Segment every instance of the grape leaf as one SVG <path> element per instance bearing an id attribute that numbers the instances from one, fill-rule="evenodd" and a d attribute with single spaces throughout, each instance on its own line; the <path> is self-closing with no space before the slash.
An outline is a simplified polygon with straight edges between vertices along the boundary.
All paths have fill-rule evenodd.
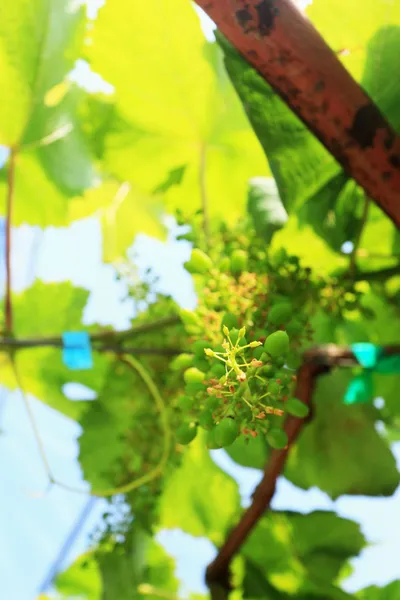
<path id="1" fill-rule="evenodd" d="M 45 94 L 57 84 L 61 83 L 79 55 L 85 31 L 85 9 L 79 2 L 72 3 L 67 0 L 36 0 L 32 2 L 25 0 L 17 0 L 11 3 L 3 3 L 0 9 L 0 57 L 2 88 L 8 91 L 2 95 L 0 103 L 0 144 L 11 146 L 21 142 L 26 128 L 33 113 L 44 100 Z"/>
<path id="2" fill-rule="evenodd" d="M 400 591 L 400 580 L 390 582 L 387 586 L 379 587 L 374 585 L 364 589 L 357 593 L 357 597 L 361 600 L 395 600 L 399 597 Z"/>
<path id="3" fill-rule="evenodd" d="M 221 544 L 227 530 L 240 507 L 240 499 L 237 484 L 214 463 L 210 457 L 203 438 L 199 436 L 191 443 L 183 459 L 183 464 L 170 476 L 160 502 L 160 527 L 169 529 L 178 528 L 194 536 L 207 536 L 214 544 Z"/>
<path id="4" fill-rule="evenodd" d="M 350 597 L 334 585 L 341 570 L 350 558 L 357 555 L 364 546 L 365 541 L 358 524 L 342 518 L 331 512 L 316 511 L 306 515 L 293 512 L 271 512 L 259 522 L 242 549 L 242 554 L 247 561 L 244 588 L 246 597 L 266 597 L 266 590 L 271 591 L 271 598 L 281 599 L 295 596 L 305 600 L 312 597 L 345 599 Z"/>
<path id="5" fill-rule="evenodd" d="M 82 325 L 82 316 L 89 292 L 80 288 L 75 288 L 68 283 L 48 284 L 38 281 L 24 292 L 14 296 L 13 301 L 15 332 L 18 338 L 40 338 L 44 336 L 60 336 L 65 331 L 88 329 Z M 71 371 L 62 363 L 61 348 L 34 347 L 19 350 L 16 359 L 25 392 L 30 393 L 53 408 L 75 419 L 84 408 L 86 402 L 74 402 L 66 398 L 62 391 L 64 384 L 72 381 L 83 384 L 94 390 L 99 390 L 109 359 L 104 355 L 93 353 L 94 367 L 87 371 Z M 1 364 L 2 383 L 11 390 L 16 388 L 15 376 L 7 361 Z"/>
<path id="6" fill-rule="evenodd" d="M 101 553 L 98 560 L 100 567 L 103 585 L 103 591 L 102 600 L 138 600 L 145 597 L 151 600 L 157 600 L 162 595 L 176 593 L 178 584 L 174 574 L 174 562 L 159 545 L 137 526 L 132 525 L 125 537 L 124 542 L 115 544 L 111 552 Z"/>
<path id="7" fill-rule="evenodd" d="M 57 591 L 64 597 L 68 598 L 73 597 L 78 597 L 84 600 L 100 600 L 102 589 L 101 576 L 99 567 L 97 563 L 93 552 L 88 552 L 78 557 L 70 567 L 65 571 L 57 576 L 55 583 Z"/>
<path id="8" fill-rule="evenodd" d="M 287 221 L 288 216 L 281 202 L 275 182 L 273 178 L 259 178 L 251 178 L 249 185 L 248 200 L 247 209 L 252 218 L 253 224 L 256 231 L 268 244 L 274 233 L 283 227 Z"/>
<path id="9" fill-rule="evenodd" d="M 352 375 L 343 371 L 319 378 L 314 396 L 315 412 L 313 420 L 305 429 L 296 445 L 292 448 L 284 475 L 297 486 L 307 489 L 316 486 L 327 493 L 333 498 L 346 494 L 373 496 L 391 496 L 400 482 L 395 459 L 385 441 L 374 428 L 375 414 L 371 407 L 358 405 L 345 406 L 342 400 Z"/>
<path id="10" fill-rule="evenodd" d="M 248 177 L 266 174 L 267 167 L 261 150 L 223 68 L 220 52 L 215 44 L 205 43 L 196 14 L 190 4 L 182 0 L 172 3 L 150 1 L 146 3 L 128 3 L 118 0 L 101 9 L 92 34 L 93 42 L 88 50 L 89 58 L 94 69 L 116 87 L 118 117 L 130 125 L 124 128 L 113 128 L 105 142 L 105 161 L 113 175 L 123 181 L 130 181 L 145 191 L 151 192 L 166 181 L 170 172 L 185 165 L 185 171 L 180 184 L 169 188 L 164 197 L 166 208 L 171 211 L 183 204 L 191 210 L 198 210 L 206 200 L 210 215 L 222 215 L 229 220 L 237 218 L 244 207 Z M 131 23 L 139 23 L 134 36 L 131 30 Z"/>

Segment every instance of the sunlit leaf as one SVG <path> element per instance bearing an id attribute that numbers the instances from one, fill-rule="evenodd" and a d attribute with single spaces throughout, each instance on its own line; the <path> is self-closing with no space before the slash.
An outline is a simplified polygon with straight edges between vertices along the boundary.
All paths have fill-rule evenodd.
<path id="1" fill-rule="evenodd" d="M 160 528 L 179 528 L 194 536 L 205 536 L 215 543 L 220 544 L 228 527 L 237 513 L 240 505 L 240 500 L 237 484 L 214 463 L 210 457 L 203 440 L 196 438 L 190 445 L 184 457 L 182 466 L 170 477 L 162 498 L 160 506 Z"/>
<path id="2" fill-rule="evenodd" d="M 164 197 L 169 211 L 183 205 L 191 209 L 198 209 L 206 199 L 211 215 L 223 215 L 229 218 L 237 217 L 245 205 L 247 182 L 250 176 L 266 174 L 266 165 L 257 141 L 246 120 L 241 106 L 223 69 L 219 52 L 214 44 L 205 43 L 196 13 L 187 1 L 180 0 L 172 4 L 167 2 L 127 3 L 121 0 L 108 4 L 102 9 L 94 29 L 89 54 L 93 68 L 116 87 L 118 113 L 129 125 L 123 130 L 110 133 L 106 142 L 105 158 L 110 169 L 119 179 L 129 181 L 151 192 L 166 181 L 171 171 L 186 165 L 181 184 L 170 188 Z M 140 24 L 132 36 L 132 22 Z"/>

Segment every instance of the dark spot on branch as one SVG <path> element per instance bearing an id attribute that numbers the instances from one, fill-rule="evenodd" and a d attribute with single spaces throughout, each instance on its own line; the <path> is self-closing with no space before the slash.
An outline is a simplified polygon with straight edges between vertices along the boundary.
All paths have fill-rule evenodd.
<path id="1" fill-rule="evenodd" d="M 320 92 L 324 90 L 325 88 L 325 82 L 322 80 L 318 80 L 320 81 L 317 81 L 314 87 L 314 91 L 316 92 Z"/>
<path id="2" fill-rule="evenodd" d="M 388 136 L 387 140 L 389 141 L 394 134 L 388 129 L 388 125 L 380 112 L 375 105 L 371 103 L 360 108 L 356 114 L 351 128 L 348 132 L 358 144 L 363 148 L 372 147 L 374 144 L 376 134 L 379 129 L 386 130 Z"/>
<path id="3" fill-rule="evenodd" d="M 279 14 L 279 10 L 275 6 L 275 0 L 262 0 L 259 4 L 255 6 L 256 12 L 257 10 L 259 20 L 258 29 L 261 36 L 267 36 L 271 33 L 274 28 L 275 24 L 275 19 Z"/>
<path id="4" fill-rule="evenodd" d="M 389 161 L 394 167 L 400 167 L 400 155 L 398 154 L 394 154 L 389 156 Z"/>
<path id="5" fill-rule="evenodd" d="M 383 172 L 381 178 L 382 176 L 382 180 L 390 180 L 392 176 L 392 173 L 390 172 Z"/>
<path id="6" fill-rule="evenodd" d="M 252 21 L 252 16 L 248 8 L 248 5 L 244 5 L 246 6 L 242 9 L 236 11 L 236 15 L 237 21 L 241 28 L 242 28 L 246 33 L 248 24 Z"/>

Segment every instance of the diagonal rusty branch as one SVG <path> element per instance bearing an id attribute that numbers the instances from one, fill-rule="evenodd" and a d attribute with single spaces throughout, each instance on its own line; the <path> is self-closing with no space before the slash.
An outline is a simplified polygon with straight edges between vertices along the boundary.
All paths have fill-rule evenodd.
<path id="1" fill-rule="evenodd" d="M 224 35 L 272 87 L 285 102 L 316 136 L 348 173 L 387 214 L 396 225 L 400 227 L 400 138 L 367 94 L 346 70 L 338 58 L 310 22 L 289 0 L 197 0 L 198 5 L 210 16 Z"/>

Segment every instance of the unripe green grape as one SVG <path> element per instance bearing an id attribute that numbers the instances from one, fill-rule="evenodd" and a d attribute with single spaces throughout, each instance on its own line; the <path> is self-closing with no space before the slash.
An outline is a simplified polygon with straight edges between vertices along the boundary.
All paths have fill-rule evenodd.
<path id="1" fill-rule="evenodd" d="M 205 401 L 205 408 L 210 411 L 213 411 L 219 407 L 220 403 L 220 399 L 219 399 L 214 396 L 209 396 Z"/>
<path id="2" fill-rule="evenodd" d="M 183 376 L 186 383 L 190 384 L 195 383 L 201 383 L 204 381 L 205 377 L 205 372 L 201 371 L 195 367 L 191 367 L 185 371 Z"/>
<path id="3" fill-rule="evenodd" d="M 210 372 L 213 377 L 219 378 L 225 375 L 226 369 L 223 363 L 221 362 L 217 362 L 212 368 Z"/>
<path id="4" fill-rule="evenodd" d="M 277 428 L 273 428 L 267 432 L 266 437 L 267 441 L 272 448 L 279 449 L 285 448 L 288 443 L 288 438 L 286 433 L 284 430 Z"/>
<path id="5" fill-rule="evenodd" d="M 193 366 L 205 374 L 210 370 L 210 365 L 204 355 L 204 358 L 195 357 L 193 361 Z"/>
<path id="6" fill-rule="evenodd" d="M 226 312 L 222 318 L 221 327 L 226 326 L 230 330 L 234 328 L 238 328 L 239 326 L 239 322 L 237 316 L 232 313 Z"/>
<path id="7" fill-rule="evenodd" d="M 219 268 L 220 272 L 226 272 L 230 270 L 230 261 L 229 257 L 225 256 L 226 257 L 223 257 L 219 264 Z"/>
<path id="8" fill-rule="evenodd" d="M 264 344 L 265 349 L 272 357 L 276 357 L 281 356 L 287 353 L 289 349 L 289 337 L 285 331 L 277 331 L 268 336 Z"/>
<path id="9" fill-rule="evenodd" d="M 209 410 L 204 410 L 199 416 L 199 424 L 203 429 L 207 430 L 211 430 L 214 426 L 214 422 L 212 414 L 213 413 Z"/>
<path id="10" fill-rule="evenodd" d="M 291 397 L 286 401 L 284 405 L 285 409 L 288 413 L 292 415 L 300 418 L 304 418 L 308 415 L 309 411 L 309 407 L 301 401 L 295 397 Z"/>
<path id="11" fill-rule="evenodd" d="M 185 423 L 179 427 L 176 431 L 176 438 L 178 442 L 183 445 L 187 445 L 196 437 L 197 433 L 197 427 L 192 423 L 189 424 Z"/>
<path id="12" fill-rule="evenodd" d="M 277 395 L 280 393 L 281 387 L 276 381 L 270 381 L 268 385 L 268 392 L 272 394 L 273 395 Z"/>
<path id="13" fill-rule="evenodd" d="M 184 309 L 181 309 L 179 313 L 181 319 L 184 324 L 184 325 L 188 326 L 195 325 L 201 325 L 201 321 L 199 317 L 195 312 Z"/>
<path id="14" fill-rule="evenodd" d="M 293 319 L 286 325 L 286 329 L 289 335 L 293 335 L 294 336 L 299 334 L 303 331 L 304 327 L 304 326 L 299 320 L 295 319 Z"/>
<path id="15" fill-rule="evenodd" d="M 287 303 L 276 304 L 269 310 L 268 315 L 268 321 L 275 325 L 280 325 L 284 323 L 289 320 L 292 314 L 293 310 L 292 306 L 286 302 Z"/>
<path id="16" fill-rule="evenodd" d="M 183 353 L 179 355 L 171 362 L 171 365 L 170 365 L 173 370 L 177 370 L 186 369 L 190 367 L 192 365 L 193 361 L 193 354 Z"/>
<path id="17" fill-rule="evenodd" d="M 239 428 L 237 422 L 233 419 L 229 418 L 225 418 L 217 424 L 214 430 L 216 442 L 222 447 L 226 447 L 233 443 L 237 437 L 239 433 Z"/>
<path id="18" fill-rule="evenodd" d="M 200 392 L 204 392 L 205 389 L 205 385 L 201 383 L 190 383 L 186 385 L 184 389 L 186 395 L 191 395 L 195 396 L 196 394 Z"/>
<path id="19" fill-rule="evenodd" d="M 274 366 L 270 364 L 267 364 L 266 366 L 262 368 L 262 374 L 269 378 L 272 378 L 274 375 L 276 370 Z"/>
<path id="20" fill-rule="evenodd" d="M 196 357 L 204 358 L 204 349 L 210 347 L 210 342 L 206 340 L 197 340 L 192 344 L 190 349 L 192 350 Z"/>
<path id="21" fill-rule="evenodd" d="M 194 399 L 188 396 L 181 396 L 178 400 L 178 405 L 181 410 L 185 412 L 189 412 L 193 407 Z"/>
<path id="22" fill-rule="evenodd" d="M 198 248 L 193 248 L 191 255 L 190 260 L 184 264 L 185 268 L 192 274 L 202 274 L 206 273 L 211 269 L 213 265 L 212 261 L 208 255 Z"/>
<path id="23" fill-rule="evenodd" d="M 276 367 L 280 368 L 284 366 L 286 364 L 286 360 L 282 357 L 277 357 L 276 359 L 275 357 L 274 363 L 276 366 Z"/>
<path id="24" fill-rule="evenodd" d="M 265 352 L 263 346 L 258 346 L 260 347 L 255 348 L 253 352 L 253 357 L 257 359 L 258 360 L 262 360 L 262 356 Z"/>
<path id="25" fill-rule="evenodd" d="M 248 262 L 248 253 L 243 250 L 238 249 L 233 251 L 230 258 L 231 266 L 231 272 L 237 274 L 245 270 L 246 270 Z"/>
<path id="26" fill-rule="evenodd" d="M 217 442 L 215 435 L 216 427 L 215 427 L 207 432 L 206 441 L 206 445 L 208 449 L 220 449 L 221 445 Z"/>

